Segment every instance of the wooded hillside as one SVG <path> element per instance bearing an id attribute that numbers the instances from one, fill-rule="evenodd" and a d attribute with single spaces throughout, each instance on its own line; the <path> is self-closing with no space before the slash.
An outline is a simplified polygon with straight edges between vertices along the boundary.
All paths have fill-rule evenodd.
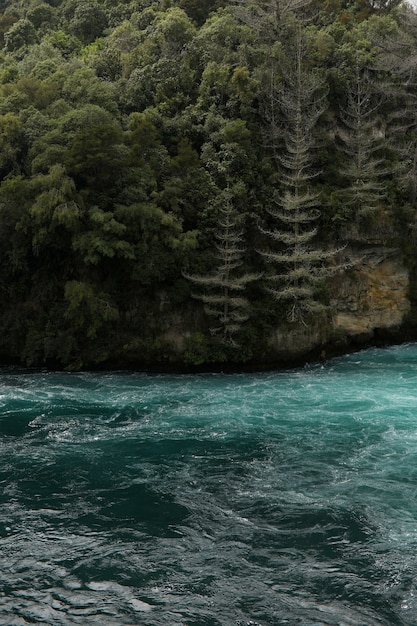
<path id="1" fill-rule="evenodd" d="M 74 369 L 106 363 L 113 365 L 176 363 L 179 357 L 166 339 L 174 313 L 186 329 L 180 360 L 186 364 L 259 361 L 270 330 L 283 323 L 309 326 L 311 320 L 331 315 L 331 281 L 338 272 L 349 271 L 348 249 L 366 244 L 401 247 L 412 273 L 415 261 L 417 182 L 417 17 L 411 7 L 393 0 L 256 0 L 100 1 L 91 0 L 7 1 L 0 2 L 0 289 L 0 355 L 30 364 L 53 364 Z"/>

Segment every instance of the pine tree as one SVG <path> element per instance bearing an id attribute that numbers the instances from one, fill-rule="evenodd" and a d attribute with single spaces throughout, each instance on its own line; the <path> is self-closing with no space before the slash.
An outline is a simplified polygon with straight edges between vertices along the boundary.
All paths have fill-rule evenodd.
<path id="1" fill-rule="evenodd" d="M 384 91 L 388 94 L 395 106 L 391 111 L 387 131 L 390 142 L 398 157 L 398 164 L 394 173 L 397 176 L 400 188 L 405 188 L 408 195 L 407 199 L 412 207 L 416 209 L 417 199 L 417 95 L 416 91 L 417 71 L 416 37 L 417 15 L 410 4 L 402 8 L 396 28 L 378 39 L 377 43 L 381 51 L 379 62 L 379 68 L 384 72 L 389 72 L 387 80 L 383 84 Z"/>
<path id="2" fill-rule="evenodd" d="M 347 95 L 347 105 L 341 116 L 345 129 L 343 136 L 343 150 L 348 159 L 344 159 L 342 174 L 349 184 L 342 190 L 344 204 L 348 209 L 346 217 L 349 223 L 345 233 L 346 238 L 361 239 L 361 232 L 375 215 L 380 207 L 383 200 L 386 196 L 386 189 L 382 178 L 387 172 L 383 165 L 383 159 L 377 156 L 377 152 L 381 150 L 381 140 L 377 132 L 376 117 L 380 101 L 375 99 L 375 94 L 372 90 L 371 79 L 368 71 L 364 70 L 357 64 L 354 78 L 351 83 Z"/>
<path id="3" fill-rule="evenodd" d="M 310 4 L 312 0 L 234 0 L 235 10 L 237 17 L 258 31 L 263 31 L 273 35 L 277 35 L 279 31 L 287 22 L 291 20 L 291 16 L 297 11 L 304 8 Z"/>
<path id="4" fill-rule="evenodd" d="M 247 285 L 260 276 L 249 273 L 242 273 L 243 258 L 245 253 L 244 240 L 244 231 L 241 216 L 233 204 L 239 192 L 239 184 L 227 186 L 224 190 L 219 191 L 220 204 L 217 228 L 215 232 L 217 265 L 212 272 L 206 275 L 194 275 L 184 274 L 193 284 L 203 288 L 203 292 L 196 293 L 192 295 L 203 303 L 206 314 L 214 318 L 216 322 L 210 329 L 211 333 L 221 339 L 224 344 L 234 347 L 240 347 L 235 337 L 248 317 L 249 302 L 243 294 Z"/>
<path id="5" fill-rule="evenodd" d="M 267 278 L 267 289 L 277 301 L 285 303 L 288 321 L 306 323 L 307 315 L 326 309 L 317 297 L 317 290 L 324 280 L 335 271 L 335 264 L 332 269 L 329 262 L 334 259 L 337 251 L 325 249 L 315 243 L 318 230 L 317 221 L 320 216 L 319 197 L 312 189 L 312 180 L 315 175 L 312 165 L 312 157 L 314 146 L 313 130 L 319 117 L 325 110 L 325 91 L 323 81 L 318 74 L 305 65 L 306 48 L 301 27 L 298 23 L 293 41 L 293 46 L 288 55 L 290 61 L 281 67 L 282 81 L 278 88 L 274 87 L 267 100 L 270 104 L 265 110 L 269 139 L 275 155 L 279 182 L 274 193 L 273 206 L 267 208 L 270 226 L 261 227 L 261 231 L 270 242 L 270 249 L 259 251 L 271 270 Z M 280 146 L 279 139 L 283 132 L 284 146 Z"/>

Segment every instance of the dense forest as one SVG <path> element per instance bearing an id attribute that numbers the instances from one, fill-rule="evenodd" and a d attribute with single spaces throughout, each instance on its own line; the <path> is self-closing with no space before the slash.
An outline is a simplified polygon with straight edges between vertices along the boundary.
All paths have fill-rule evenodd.
<path id="1" fill-rule="evenodd" d="M 82 0 L 0 1 L 0 284 L 3 302 L 0 311 L 0 355 L 31 365 L 48 364 L 69 368 L 109 366 L 261 362 L 271 331 L 279 325 L 325 323 L 331 313 L 332 283 L 341 272 L 349 272 L 350 249 L 369 243 L 400 247 L 413 269 L 417 191 L 417 17 L 411 6 L 394 0 Z"/>

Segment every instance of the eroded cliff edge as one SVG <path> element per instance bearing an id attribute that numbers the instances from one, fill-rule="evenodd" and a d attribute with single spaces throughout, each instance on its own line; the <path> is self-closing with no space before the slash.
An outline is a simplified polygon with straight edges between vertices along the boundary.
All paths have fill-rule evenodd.
<path id="1" fill-rule="evenodd" d="M 402 252 L 397 248 L 390 248 L 383 246 L 367 246 L 362 248 L 346 250 L 346 264 L 351 266 L 333 279 L 331 287 L 330 315 L 325 325 L 321 319 L 311 327 L 293 327 L 286 325 L 276 330 L 270 340 L 271 358 L 274 352 L 279 360 L 293 360 L 320 351 L 321 357 L 366 345 L 375 341 L 394 341 L 412 337 L 412 329 L 407 326 L 412 307 L 410 296 L 410 270 L 406 267 Z"/>
<path id="2" fill-rule="evenodd" d="M 269 332 L 264 345 L 258 354 L 254 354 L 243 366 L 258 368 L 280 366 L 288 366 L 347 352 L 375 343 L 392 343 L 415 338 L 416 327 L 411 323 L 413 305 L 410 297 L 412 277 L 401 249 L 382 245 L 363 245 L 345 249 L 344 254 L 345 269 L 338 272 L 329 285 L 329 311 L 327 315 L 315 318 L 309 325 L 297 325 L 284 322 L 278 324 Z M 186 314 L 174 310 L 169 302 L 162 296 L 160 303 L 160 313 L 164 323 L 164 331 L 157 337 L 165 351 L 167 364 L 182 366 L 198 364 L 198 346 L 192 346 L 193 353 L 190 360 L 190 347 L 199 331 L 204 328 L 204 313 L 196 307 L 191 307 Z M 241 364 L 235 363 L 238 370 Z"/>

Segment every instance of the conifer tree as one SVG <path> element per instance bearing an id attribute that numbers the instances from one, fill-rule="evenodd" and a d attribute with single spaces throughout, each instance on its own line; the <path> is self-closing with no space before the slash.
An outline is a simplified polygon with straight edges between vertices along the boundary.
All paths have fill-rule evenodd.
<path id="1" fill-rule="evenodd" d="M 383 85 L 384 91 L 388 94 L 395 105 L 391 110 L 387 132 L 391 144 L 400 159 L 395 172 L 400 188 L 406 188 L 408 203 L 416 209 L 417 197 L 417 95 L 416 91 L 417 71 L 416 37 L 417 15 L 411 5 L 403 5 L 398 21 L 395 25 L 395 29 L 383 33 L 383 37 L 379 37 L 377 43 L 381 52 L 379 62 L 379 66 L 383 72 L 388 73 L 387 79 Z"/>
<path id="2" fill-rule="evenodd" d="M 187 279 L 204 290 L 192 295 L 203 303 L 206 314 L 216 320 L 209 330 L 213 335 L 219 337 L 224 344 L 234 347 L 240 347 L 235 336 L 241 330 L 242 324 L 249 318 L 249 300 L 243 295 L 247 285 L 259 277 L 255 274 L 242 272 L 243 258 L 245 254 L 243 220 L 234 204 L 238 195 L 242 192 L 242 187 L 238 182 L 220 191 L 218 198 L 220 202 L 219 213 L 215 234 L 216 244 L 215 256 L 217 264 L 213 271 L 206 275 L 194 275 L 184 274 Z"/>
<path id="3" fill-rule="evenodd" d="M 372 92 L 371 79 L 368 71 L 364 70 L 357 64 L 355 70 L 355 74 L 347 93 L 347 105 L 341 116 L 346 130 L 343 135 L 343 150 L 347 157 L 344 161 L 342 174 L 349 184 L 342 190 L 344 204 L 348 209 L 346 217 L 349 222 L 349 226 L 345 232 L 347 238 L 359 239 L 363 236 L 360 232 L 377 212 L 386 194 L 385 185 L 382 178 L 387 172 L 383 165 L 383 159 L 377 156 L 377 152 L 381 149 L 381 140 L 377 132 L 376 117 L 380 101 L 375 99 L 375 93 Z"/>
<path id="4" fill-rule="evenodd" d="M 235 10 L 236 15 L 244 22 L 252 26 L 255 30 L 259 31 L 268 32 L 270 36 L 273 32 L 276 35 L 281 28 L 290 19 L 292 14 L 310 4 L 312 0 L 234 0 Z"/>
<path id="5" fill-rule="evenodd" d="M 273 205 L 267 208 L 269 224 L 260 228 L 270 245 L 269 249 L 259 251 L 271 269 L 267 279 L 267 289 L 276 300 L 285 304 L 288 321 L 305 323 L 308 315 L 325 309 L 316 296 L 318 287 L 335 269 L 330 269 L 329 261 L 335 257 L 336 251 L 326 249 L 315 242 L 318 231 L 317 221 L 320 216 L 319 197 L 312 189 L 312 180 L 315 175 L 312 165 L 312 157 L 314 146 L 313 130 L 319 117 L 325 109 L 325 91 L 323 81 L 318 74 L 306 66 L 306 49 L 301 26 L 297 23 L 291 49 L 288 53 L 288 62 L 282 66 L 282 83 L 269 94 L 269 106 L 265 110 L 268 135 L 275 155 L 279 182 L 274 190 Z M 282 131 L 284 139 L 283 147 L 279 142 Z"/>

